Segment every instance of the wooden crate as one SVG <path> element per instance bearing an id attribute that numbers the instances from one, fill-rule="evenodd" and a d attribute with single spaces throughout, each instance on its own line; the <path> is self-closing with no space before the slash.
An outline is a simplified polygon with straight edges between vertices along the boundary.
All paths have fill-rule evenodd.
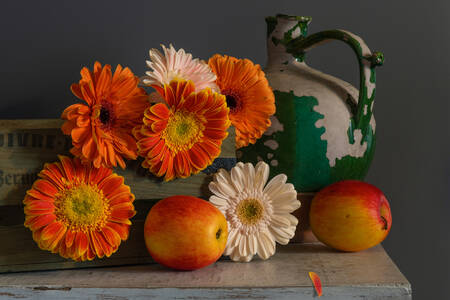
<path id="1" fill-rule="evenodd" d="M 234 143 L 234 131 L 231 127 L 229 136 L 223 143 L 220 157 L 207 170 L 186 179 L 177 179 L 170 182 L 164 182 L 160 179 L 152 176 L 144 169 L 140 167 L 140 161 L 129 161 L 125 170 L 118 168 L 114 171 L 125 177 L 125 183 L 130 186 L 136 197 L 135 206 L 137 214 L 132 220 L 133 224 L 130 230 L 129 239 L 120 246 L 118 252 L 106 259 L 96 259 L 90 262 L 77 263 L 46 251 L 41 251 L 32 239 L 31 231 L 23 226 L 24 218 L 22 201 L 26 192 L 35 180 L 44 163 L 56 161 L 58 154 L 70 155 L 71 141 L 70 137 L 63 135 L 60 128 L 63 121 L 56 119 L 35 119 L 31 120 L 0 120 L 0 242 L 0 272 L 8 272 L 102 266 L 146 263 L 152 261 L 145 247 L 143 237 L 143 225 L 146 215 L 153 204 L 160 199 L 173 195 L 182 194 L 200 197 L 205 199 L 209 198 L 208 184 L 212 178 L 210 174 L 220 167 L 231 167 L 236 163 Z"/>
<path id="2" fill-rule="evenodd" d="M 24 218 L 22 201 L 26 192 L 31 186 L 45 163 L 56 161 L 58 154 L 70 155 L 71 141 L 70 137 L 63 135 L 60 129 L 62 121 L 57 119 L 35 119 L 31 120 L 0 120 L 0 239 L 2 243 L 0 247 L 0 272 L 10 272 L 108 266 L 147 263 L 152 261 L 145 247 L 143 236 L 143 224 L 150 207 L 159 200 L 166 197 L 179 194 L 196 196 L 207 200 L 209 196 L 208 184 L 211 180 L 211 173 L 220 167 L 230 168 L 236 163 L 234 143 L 234 130 L 230 129 L 229 137 L 223 142 L 221 155 L 207 171 L 185 179 L 177 179 L 170 182 L 163 182 L 159 179 L 151 176 L 145 169 L 139 167 L 141 161 L 129 161 L 125 170 L 118 168 L 114 171 L 125 177 L 125 183 L 130 186 L 136 197 L 134 204 L 137 214 L 132 220 L 133 224 L 130 230 L 129 239 L 120 245 L 119 250 L 109 258 L 99 259 L 89 262 L 75 262 L 63 258 L 56 254 L 40 250 L 32 238 L 31 231 L 23 226 Z M 297 195 L 302 204 L 301 208 L 293 213 L 300 219 L 296 234 L 292 241 L 294 243 L 316 241 L 309 228 L 308 215 L 310 203 L 314 193 Z"/>

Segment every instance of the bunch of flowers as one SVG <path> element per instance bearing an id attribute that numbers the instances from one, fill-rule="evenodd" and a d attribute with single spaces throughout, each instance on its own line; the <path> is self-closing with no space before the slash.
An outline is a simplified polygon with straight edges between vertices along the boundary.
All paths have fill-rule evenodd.
<path id="1" fill-rule="evenodd" d="M 233 124 L 236 134 L 236 149 L 256 142 L 271 124 L 269 117 L 275 113 L 274 95 L 259 65 L 253 64 L 250 60 L 218 55 L 214 55 L 207 63 L 196 58 L 182 49 L 177 51 L 171 44 L 169 48 L 162 46 L 163 53 L 154 48 L 149 51 L 150 59 L 146 62 L 150 69 L 141 80 L 141 84 L 154 88 L 157 94 L 152 96 L 159 101 L 151 106 L 145 89 L 138 87 L 139 79 L 128 69 L 118 65 L 113 75 L 110 65 L 101 66 L 100 62 L 95 63 L 92 71 L 87 68 L 82 69 L 80 82 L 71 86 L 72 93 L 87 104 L 73 104 L 63 111 L 62 118 L 66 120 L 62 128 L 63 132 L 72 137 L 73 147 L 70 152 L 84 163 L 92 163 L 94 167 L 114 167 L 118 165 L 125 169 L 125 159 L 136 159 L 138 155 L 144 158 L 142 166 L 149 169 L 153 174 L 167 181 L 176 178 L 185 178 L 197 173 L 209 166 L 220 154 L 222 142 L 228 135 L 228 127 Z"/>
<path id="2" fill-rule="evenodd" d="M 71 105 L 65 109 L 61 116 L 64 121 L 62 132 L 71 136 L 73 146 L 70 151 L 76 158 L 60 156 L 60 161 L 45 165 L 37 180 L 24 199 L 26 220 L 24 224 L 32 230 L 34 239 L 40 248 L 77 261 L 91 260 L 97 257 L 109 257 L 128 236 L 131 218 L 135 213 L 133 203 L 134 197 L 123 178 L 112 171 L 113 166 L 127 167 L 125 161 L 143 157 L 142 166 L 158 177 L 163 177 L 165 181 L 188 177 L 205 169 L 220 155 L 222 143 L 228 135 L 229 126 L 234 126 L 236 149 L 255 143 L 271 124 L 269 117 L 275 113 L 274 95 L 261 68 L 247 59 L 239 59 L 229 56 L 215 55 L 206 62 L 193 57 L 182 49 L 177 50 L 171 45 L 167 48 L 162 45 L 162 52 L 152 48 L 147 64 L 150 69 L 140 80 L 130 69 L 118 65 L 113 73 L 110 66 L 95 62 L 93 69 L 82 68 L 80 81 L 71 85 L 72 93 L 84 102 Z M 255 253 L 265 260 L 275 252 L 275 241 L 285 245 L 293 236 L 298 219 L 289 214 L 300 206 L 293 186 L 286 183 L 286 175 L 275 176 L 264 189 L 269 174 L 267 164 L 261 163 L 255 166 L 239 163 L 229 174 L 223 169 L 218 172 L 209 187 L 214 195 L 210 199 L 226 216 L 230 230 L 230 238 L 225 254 L 230 255 L 233 260 L 250 261 Z M 150 95 L 139 85 L 151 87 L 156 91 Z"/>
<path id="3" fill-rule="evenodd" d="M 178 177 L 183 178 L 199 172 L 211 163 L 220 153 L 221 143 L 226 136 L 229 123 L 235 127 L 237 148 L 256 142 L 271 124 L 269 117 L 275 113 L 274 95 L 259 65 L 254 65 L 250 60 L 218 55 L 213 56 L 207 63 L 194 58 L 182 49 L 176 51 L 171 44 L 169 48 L 162 46 L 163 54 L 156 49 L 150 50 L 150 60 L 146 62 L 150 69 L 143 78 L 143 84 L 153 87 L 164 101 L 162 104 L 156 104 L 146 111 L 143 125 L 136 128 L 133 132 L 138 142 L 139 154 L 145 158 L 143 165 L 159 177 L 165 175 L 165 181 Z"/>

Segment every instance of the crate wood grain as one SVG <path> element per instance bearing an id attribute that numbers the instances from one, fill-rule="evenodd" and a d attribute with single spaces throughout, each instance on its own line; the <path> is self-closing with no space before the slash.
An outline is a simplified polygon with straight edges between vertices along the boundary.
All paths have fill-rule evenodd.
<path id="1" fill-rule="evenodd" d="M 128 161 L 126 170 L 118 168 L 114 171 L 125 177 L 125 183 L 130 186 L 136 197 L 135 206 L 137 214 L 132 220 L 133 224 L 131 228 L 128 241 L 121 244 L 118 251 L 109 258 L 99 259 L 89 262 L 78 263 L 62 258 L 55 254 L 40 250 L 33 240 L 30 230 L 23 226 L 24 217 L 22 200 L 36 178 L 44 163 L 56 161 L 58 153 L 70 155 L 71 141 L 70 137 L 63 135 L 60 129 L 63 121 L 56 119 L 31 119 L 29 120 L 0 120 L 0 242 L 0 272 L 12 272 L 37 270 L 60 269 L 146 263 L 151 261 L 146 249 L 143 238 L 143 225 L 146 215 L 153 204 L 160 199 L 177 194 L 191 195 L 207 199 L 209 195 L 207 186 L 211 179 L 209 173 L 213 173 L 218 167 L 230 167 L 235 164 L 234 129 L 230 128 L 228 137 L 223 143 L 220 157 L 206 171 L 185 179 L 179 179 L 168 182 L 163 182 L 159 179 L 151 176 L 148 172 L 139 166 L 140 161 Z"/>
<path id="2" fill-rule="evenodd" d="M 3 299 L 158 299 L 317 299 L 307 272 L 314 271 L 320 276 L 323 286 L 323 295 L 320 299 L 346 300 L 357 299 L 411 299 L 411 286 L 392 261 L 381 246 L 355 253 L 345 253 L 334 251 L 320 244 L 315 244 L 295 244 L 284 246 L 278 246 L 276 254 L 267 261 L 255 260 L 250 263 L 235 263 L 228 260 L 221 261 L 202 269 L 190 272 L 177 272 L 155 264 L 136 266 L 58 271 L 0 274 L 0 294 Z"/>
<path id="3" fill-rule="evenodd" d="M 71 140 L 69 136 L 63 135 L 60 129 L 63 121 L 58 119 L 30 119 L 28 120 L 0 120 L 0 205 L 17 205 L 21 203 L 26 192 L 37 177 L 37 173 L 42 169 L 44 163 L 56 161 L 58 153 L 68 155 L 71 147 Z M 201 197 L 208 193 L 207 188 L 210 178 L 207 171 L 212 172 L 219 167 L 228 167 L 233 165 L 236 160 L 235 155 L 234 128 L 230 127 L 228 138 L 223 143 L 220 156 L 206 171 L 185 179 L 178 179 L 168 182 L 163 182 L 158 178 L 153 177 L 144 169 L 140 167 L 140 161 L 127 161 L 127 169 L 115 168 L 116 172 L 125 177 L 125 183 L 131 186 L 137 200 L 144 199 L 159 199 L 179 193 Z"/>

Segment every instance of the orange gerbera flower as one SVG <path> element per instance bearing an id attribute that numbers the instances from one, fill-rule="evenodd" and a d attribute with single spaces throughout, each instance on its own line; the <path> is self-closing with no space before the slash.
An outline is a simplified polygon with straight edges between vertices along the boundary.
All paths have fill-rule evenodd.
<path id="1" fill-rule="evenodd" d="M 248 59 L 239 59 L 228 56 L 222 56 L 217 54 L 210 58 L 208 63 L 211 68 L 217 77 L 216 82 L 220 89 L 222 94 L 226 96 L 227 105 L 230 109 L 229 117 L 236 132 L 236 147 L 240 148 L 250 144 L 254 144 L 267 129 L 271 125 L 270 116 L 275 113 L 275 99 L 264 73 L 259 66 L 254 64 Z"/>
<path id="2" fill-rule="evenodd" d="M 127 185 L 124 185 L 124 178 L 112 172 L 110 168 L 95 168 L 91 165 L 83 165 L 78 158 L 73 159 L 63 156 L 59 156 L 60 162 L 46 164 L 39 174 L 40 179 L 36 180 L 31 188 L 27 193 L 23 202 L 25 206 L 24 211 L 26 216 L 24 225 L 33 232 L 33 238 L 41 249 L 60 254 L 63 258 L 70 258 L 76 261 L 92 260 L 96 257 L 108 257 L 117 250 L 121 242 L 127 239 L 131 222 L 128 220 L 136 214 L 133 206 L 134 196 Z"/>
<path id="3" fill-rule="evenodd" d="M 114 167 L 118 164 L 125 169 L 124 159 L 137 159 L 137 149 L 136 142 L 132 134 L 132 129 L 142 122 L 143 113 L 149 105 L 146 92 L 141 88 L 137 87 L 139 80 L 128 67 L 124 69 L 118 64 L 113 75 L 110 65 L 101 66 L 100 62 L 95 62 L 93 73 L 86 67 L 81 70 L 81 79 L 78 84 L 72 84 L 71 89 L 74 95 L 85 101 L 88 105 L 80 104 L 74 104 L 65 109 L 61 117 L 66 120 L 62 127 L 64 134 L 71 135 L 73 146 L 71 153 L 81 158 L 82 163 L 93 162 L 94 166 Z"/>
<path id="4" fill-rule="evenodd" d="M 153 86 L 162 96 L 166 102 L 153 105 L 144 112 L 144 124 L 136 127 L 133 132 L 138 142 L 139 155 L 145 158 L 142 166 L 149 169 L 153 174 L 160 177 L 165 175 L 165 180 L 169 181 L 176 177 L 185 178 L 202 170 L 212 163 L 215 158 L 220 155 L 222 141 L 228 136 L 227 129 L 230 124 L 228 117 L 229 110 L 226 105 L 225 96 L 214 92 L 209 88 L 204 89 L 196 93 L 193 81 L 173 81 L 163 87 Z"/>

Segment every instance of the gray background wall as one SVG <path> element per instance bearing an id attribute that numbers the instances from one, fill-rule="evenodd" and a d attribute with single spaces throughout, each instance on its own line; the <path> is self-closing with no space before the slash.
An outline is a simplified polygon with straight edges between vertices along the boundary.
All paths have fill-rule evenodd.
<path id="1" fill-rule="evenodd" d="M 386 56 L 385 65 L 378 69 L 377 94 L 375 113 L 377 120 L 377 152 L 367 180 L 382 189 L 390 200 L 393 216 L 392 231 L 384 243 L 385 248 L 412 284 L 415 299 L 447 299 L 450 280 L 450 242 L 449 238 L 450 212 L 449 97 L 450 67 L 450 2 L 445 0 L 435 1 L 292 1 L 130 1 L 78 1 L 1 1 L 0 10 L 0 118 L 57 118 L 64 108 L 76 100 L 68 89 L 71 83 L 79 80 L 79 70 L 86 65 L 92 66 L 95 60 L 114 65 L 118 63 L 128 66 L 138 75 L 144 74 L 148 48 L 172 42 L 177 48 L 181 47 L 204 59 L 217 52 L 250 59 L 264 66 L 266 53 L 264 16 L 280 13 L 313 16 L 310 32 L 333 28 L 348 29 L 363 37 L 372 50 L 382 50 Z M 309 65 L 357 84 L 357 64 L 350 50 L 343 44 L 337 43 L 314 49 L 308 57 Z"/>

